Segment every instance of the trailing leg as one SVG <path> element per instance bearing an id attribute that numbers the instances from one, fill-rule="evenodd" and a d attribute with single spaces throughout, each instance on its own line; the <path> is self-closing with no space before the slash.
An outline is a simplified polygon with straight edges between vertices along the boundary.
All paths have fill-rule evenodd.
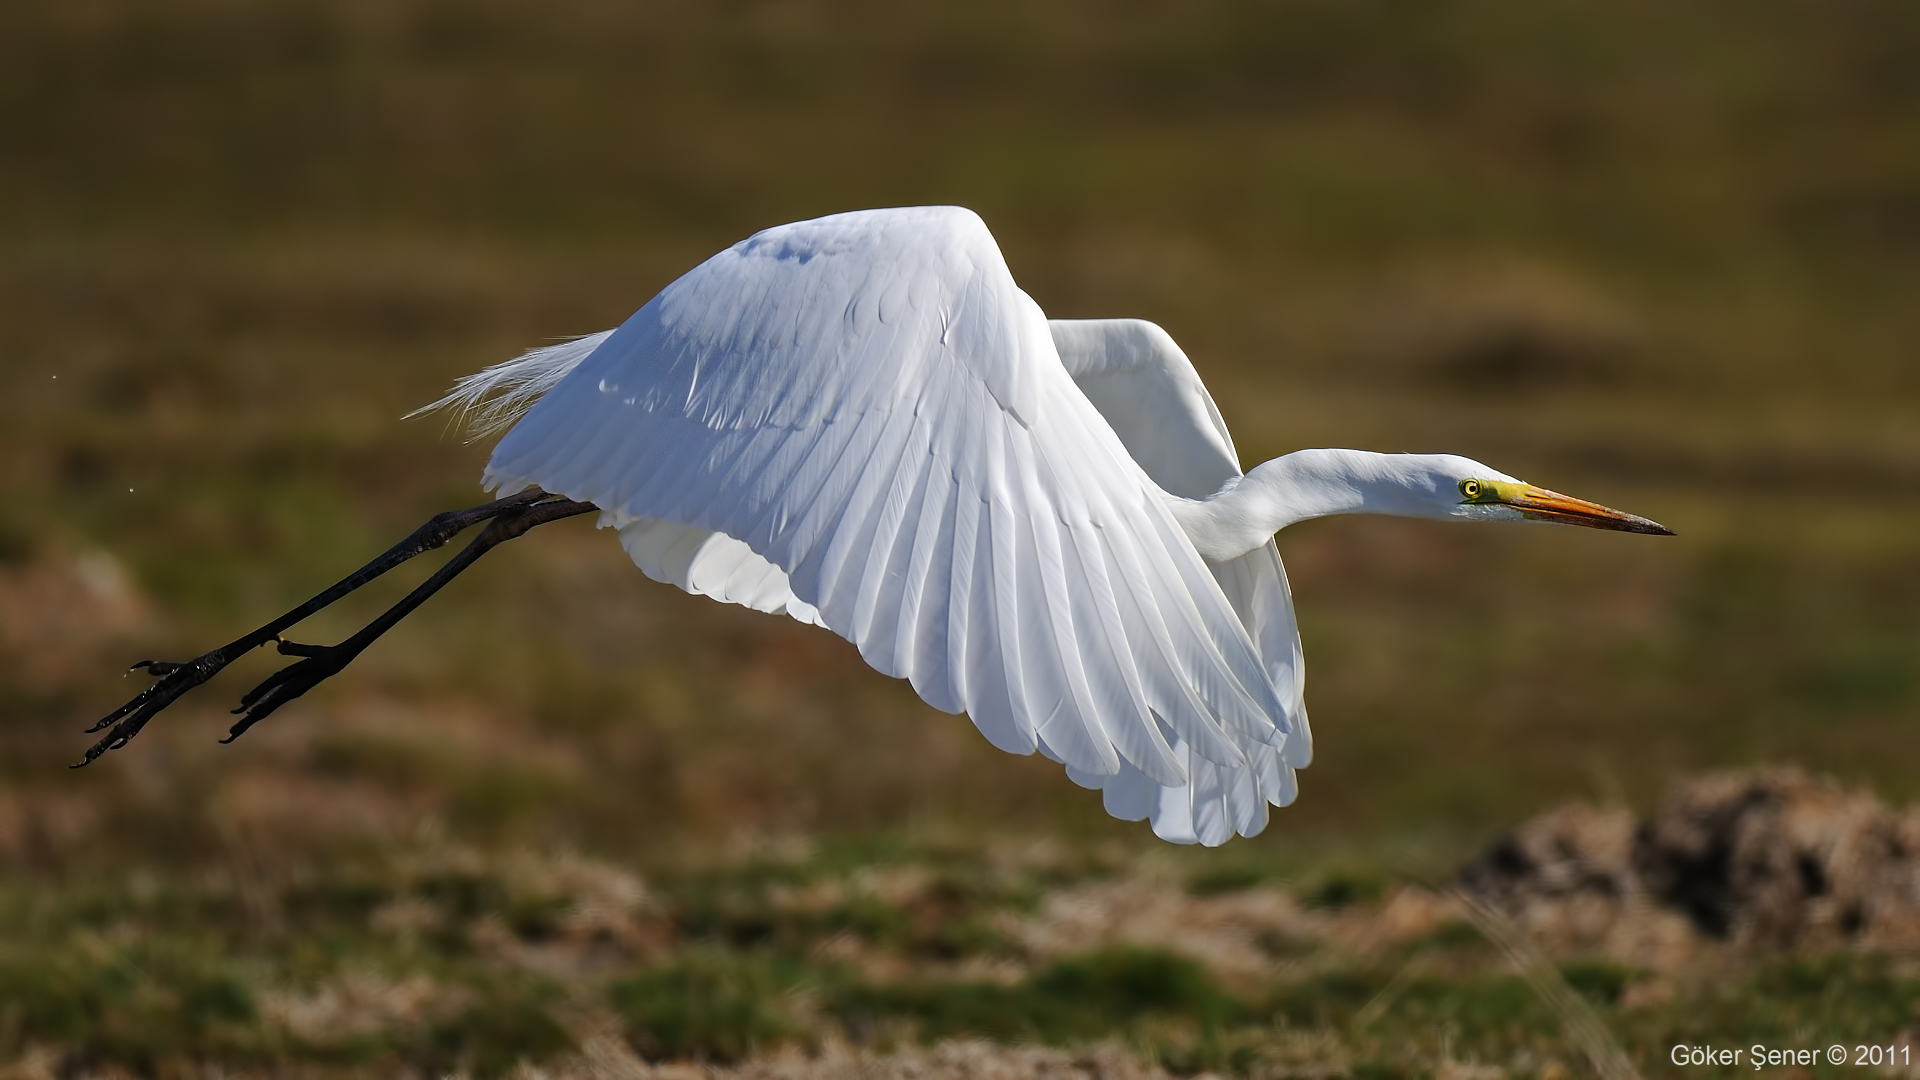
<path id="1" fill-rule="evenodd" d="M 534 488 L 479 506 L 438 514 L 390 549 L 333 586 L 267 624 L 219 648 L 184 662 L 144 660 L 133 665 L 133 669 L 144 669 L 158 681 L 86 730 L 90 733 L 107 732 L 74 767 L 84 766 L 108 751 L 125 745 L 158 713 L 188 691 L 205 682 L 243 654 L 269 642 L 279 641 L 283 652 L 306 655 L 298 650 L 314 648 L 283 641 L 282 632 L 415 556 L 444 546 L 461 532 L 480 522 L 534 509 L 562 505 L 592 509 L 589 504 L 572 503 Z"/>
<path id="2" fill-rule="evenodd" d="M 283 704 L 298 697 L 322 681 L 340 671 L 374 641 L 491 549 L 542 524 L 598 510 L 594 504 L 561 499 L 503 511 L 465 548 L 409 594 L 351 637 L 335 646 L 314 646 L 282 641 L 279 646 L 281 654 L 304 656 L 303 660 L 279 670 L 244 695 L 236 713 L 245 713 L 222 742 L 231 742 Z"/>

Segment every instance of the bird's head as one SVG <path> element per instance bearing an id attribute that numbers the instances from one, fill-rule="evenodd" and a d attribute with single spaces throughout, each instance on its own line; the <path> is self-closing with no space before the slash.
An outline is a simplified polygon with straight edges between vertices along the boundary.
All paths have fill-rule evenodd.
<path id="1" fill-rule="evenodd" d="M 1436 458 L 1433 496 L 1449 517 L 1477 520 L 1522 520 L 1655 535 L 1673 535 L 1673 531 L 1652 520 L 1521 481 L 1470 459 L 1442 454 Z"/>
<path id="2" fill-rule="evenodd" d="M 1265 462 L 1205 500 L 1172 499 L 1169 505 L 1202 556 L 1216 562 L 1233 559 L 1263 544 L 1279 530 L 1298 522 L 1334 514 L 1367 513 L 1445 520 L 1499 520 L 1534 521 L 1669 536 L 1672 531 L 1654 521 L 1533 485 L 1465 457 L 1443 454 L 1384 454 L 1355 450 L 1322 448 L 1302 450 Z"/>

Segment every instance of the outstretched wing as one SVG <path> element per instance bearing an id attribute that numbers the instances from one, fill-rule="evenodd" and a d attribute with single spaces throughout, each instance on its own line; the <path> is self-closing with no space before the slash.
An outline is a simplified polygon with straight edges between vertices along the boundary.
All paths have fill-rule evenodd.
<path id="1" fill-rule="evenodd" d="M 1150 321 L 1135 319 L 1049 320 L 1048 329 L 1065 369 L 1114 430 L 1132 457 L 1162 489 L 1181 498 L 1197 500 L 1210 497 L 1242 471 L 1224 420 L 1188 358 L 1165 330 Z"/>
<path id="2" fill-rule="evenodd" d="M 1061 365 L 1041 311 L 1015 284 L 983 222 L 957 207 L 849 213 L 767 230 L 717 255 L 665 289 L 566 374 L 499 443 L 486 481 L 508 491 L 530 484 L 600 505 L 636 544 L 664 575 L 706 564 L 683 549 L 717 542 L 723 559 L 709 567 L 728 598 L 809 615 L 855 643 L 871 666 L 910 683 L 935 708 L 967 712 L 993 744 L 1020 754 L 1038 749 L 1084 779 L 1136 773 L 1157 786 L 1182 786 L 1201 764 L 1240 769 L 1248 747 L 1286 743 L 1292 702 L 1274 686 L 1252 637 L 1138 465 Z"/>
<path id="3" fill-rule="evenodd" d="M 1288 583 L 1275 544 L 1271 542 L 1237 559 L 1208 565 L 1259 650 L 1271 682 L 1289 704 L 1290 736 L 1281 747 L 1240 741 L 1245 763 L 1234 767 L 1195 762 L 1185 787 L 1161 787 L 1131 768 L 1090 785 L 1103 788 L 1108 811 L 1131 820 L 1150 816 L 1156 833 L 1169 840 L 1218 843 L 1233 831 L 1252 836 L 1265 826 L 1267 805 L 1286 806 L 1298 792 L 1293 770 L 1309 763 L 1311 744 L 1303 697 L 1304 666 Z M 1166 492 L 1188 499 L 1205 499 L 1241 473 L 1237 454 L 1219 410 L 1186 355 L 1162 328 L 1143 319 L 1053 320 L 1048 325 L 1064 366 L 1148 476 Z"/>

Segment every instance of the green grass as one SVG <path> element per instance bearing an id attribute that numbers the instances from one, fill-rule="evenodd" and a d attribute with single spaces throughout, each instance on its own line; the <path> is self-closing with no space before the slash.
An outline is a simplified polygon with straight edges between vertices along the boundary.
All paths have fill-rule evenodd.
<path id="1" fill-rule="evenodd" d="M 1192 960 L 1151 949 L 1117 947 L 1058 961 L 1011 985 L 970 981 L 924 982 L 898 986 L 849 985 L 829 995 L 830 1008 L 848 1025 L 863 1027 L 892 1020 L 906 1021 L 915 1037 L 926 1039 L 978 1036 L 1008 1041 L 1090 1041 L 1150 1018 L 1180 1019 L 1213 1031 L 1230 1018 L 1243 1019 L 1248 1010 L 1217 987 L 1203 966 Z"/>
<path id="2" fill-rule="evenodd" d="M 1378 901 L 1310 914 L 1290 947 L 1250 977 L 1161 944 L 1115 944 L 1051 954 L 1016 929 L 1050 924 L 1046 896 L 1114 880 L 1037 865 L 979 904 L 1004 936 L 930 957 L 894 929 L 944 888 L 930 871 L 951 857 L 910 843 L 891 859 L 848 869 L 808 858 L 780 863 L 785 879 L 808 887 L 768 893 L 769 863 L 656 869 L 642 893 L 607 892 L 604 882 L 626 870 L 583 862 L 420 854 L 405 862 L 344 867 L 292 881 L 131 879 L 54 887 L 21 878 L 0 882 L 0 1061 L 36 1046 L 62 1048 L 65 1062 L 163 1075 L 201 1061 L 241 1068 L 301 1066 L 316 1076 L 409 1070 L 501 1077 L 523 1062 L 559 1067 L 595 1032 L 613 1031 L 641 1058 L 727 1064 L 779 1049 L 851 1041 L 886 1048 L 959 1037 L 1078 1047 L 1115 1038 L 1175 1072 L 1263 1076 L 1309 1047 L 1313 1067 L 1423 1075 L 1446 1056 L 1532 1076 L 1554 1060 L 1583 1070 L 1583 1051 L 1560 1013 L 1464 922 L 1409 937 L 1392 930 Z M 1693 973 L 1659 975 L 1595 957 L 1567 959 L 1558 970 L 1649 1076 L 1674 1072 L 1663 1052 L 1677 1042 L 1795 1045 L 1813 1031 L 1824 1041 L 1890 1041 L 1920 1007 L 1920 978 L 1884 957 L 1812 956 L 1719 960 Z M 875 916 L 853 921 L 813 914 L 831 897 L 859 896 Z M 759 932 L 742 934 L 746 919 L 714 920 L 716 902 L 761 910 Z M 914 883 L 875 891 L 876 870 Z M 1189 904 L 1229 902 L 1242 892 L 1224 889 Z M 1167 928 L 1201 917 L 1196 906 Z M 1655 981 L 1665 992 L 1634 995 Z"/>

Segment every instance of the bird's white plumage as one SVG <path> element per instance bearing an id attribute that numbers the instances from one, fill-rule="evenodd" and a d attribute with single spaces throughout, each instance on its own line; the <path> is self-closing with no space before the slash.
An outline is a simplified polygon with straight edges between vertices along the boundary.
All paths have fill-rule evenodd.
<path id="1" fill-rule="evenodd" d="M 1297 792 L 1292 769 L 1307 765 L 1312 745 L 1303 700 L 1304 667 L 1288 584 L 1274 543 L 1270 541 L 1237 559 L 1207 564 L 1261 653 L 1274 687 L 1291 700 L 1292 736 L 1281 746 L 1242 742 L 1246 764 L 1224 768 L 1201 763 L 1184 788 L 1159 787 L 1128 767 L 1113 778 L 1074 778 L 1087 786 L 1103 787 L 1108 812 L 1129 821 L 1150 817 L 1157 834 L 1170 840 L 1219 842 L 1236 831 L 1249 836 L 1264 828 L 1267 802 L 1285 807 Z M 1204 500 L 1241 475 L 1237 452 L 1218 408 L 1185 354 L 1161 327 L 1141 319 L 1053 320 L 1048 324 L 1064 367 L 1113 428 L 1133 458 L 1162 490 L 1184 499 Z"/>
<path id="2" fill-rule="evenodd" d="M 1162 327 L 1140 319 L 1050 320 L 1049 331 L 1063 366 L 1115 431 L 1130 455 L 1162 490 L 1185 499 L 1205 499 L 1242 472 L 1225 422 L 1188 358 Z"/>
<path id="3" fill-rule="evenodd" d="M 785 572 L 736 539 L 713 530 L 676 522 L 633 518 L 629 515 L 604 513 L 600 524 L 617 528 L 624 550 L 641 570 L 655 580 L 680 587 L 685 591 L 769 613 L 785 613 L 804 623 L 825 626 L 816 608 L 794 596 Z"/>
<path id="4" fill-rule="evenodd" d="M 822 623 L 853 642 L 877 670 L 906 679 L 935 708 L 966 712 L 997 747 L 1061 760 L 1077 783 L 1103 788 L 1107 807 L 1122 818 L 1151 817 L 1161 836 L 1214 844 L 1264 827 L 1267 805 L 1288 803 L 1307 750 L 1298 646 L 1285 579 L 1272 545 L 1218 566 L 1201 560 L 1164 500 L 1239 475 L 1230 440 L 1193 368 L 1157 327 L 1133 321 L 1052 324 L 1018 287 L 982 221 L 957 207 L 849 213 L 767 230 L 717 255 L 669 286 L 558 379 L 495 448 L 486 482 L 507 492 L 531 484 L 596 504 L 648 575 L 706 595 Z"/>

